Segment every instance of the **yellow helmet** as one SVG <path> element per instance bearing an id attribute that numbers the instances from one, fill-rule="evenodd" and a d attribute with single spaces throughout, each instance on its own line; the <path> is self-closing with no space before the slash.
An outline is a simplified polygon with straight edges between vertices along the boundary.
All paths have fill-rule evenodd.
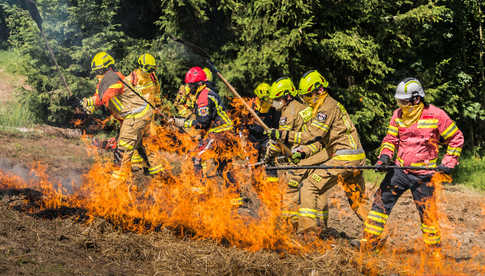
<path id="1" fill-rule="evenodd" d="M 114 65 L 115 61 L 112 56 L 111 56 L 107 53 L 103 51 L 101 51 L 96 54 L 92 60 L 91 65 L 91 69 L 92 71 L 96 71 L 101 69 L 105 69 L 112 65 Z"/>
<path id="2" fill-rule="evenodd" d="M 155 70 L 156 68 L 156 63 L 155 59 L 151 54 L 147 53 L 145 53 L 138 58 L 138 61 L 137 61 L 141 69 L 146 72 L 151 72 Z"/>
<path id="3" fill-rule="evenodd" d="M 262 99 L 269 96 L 271 87 L 268 83 L 264 82 L 262 83 L 261 83 L 254 89 L 254 93 L 258 98 Z"/>
<path id="4" fill-rule="evenodd" d="M 300 95 L 304 95 L 308 93 L 312 92 L 316 89 L 318 89 L 321 87 L 326 88 L 328 87 L 328 83 L 326 79 L 316 70 L 310 70 L 305 73 L 301 78 L 299 84 L 299 91 Z"/>
<path id="5" fill-rule="evenodd" d="M 284 96 L 289 94 L 294 97 L 298 94 L 298 92 L 295 87 L 293 83 L 289 77 L 282 77 L 274 82 L 271 86 L 269 96 L 270 99 L 276 99 Z"/>
<path id="6" fill-rule="evenodd" d="M 205 67 L 206 68 L 203 68 L 204 73 L 205 72 L 207 78 L 207 82 L 208 81 L 212 82 L 213 80 L 213 76 L 212 72 L 209 68 Z"/>

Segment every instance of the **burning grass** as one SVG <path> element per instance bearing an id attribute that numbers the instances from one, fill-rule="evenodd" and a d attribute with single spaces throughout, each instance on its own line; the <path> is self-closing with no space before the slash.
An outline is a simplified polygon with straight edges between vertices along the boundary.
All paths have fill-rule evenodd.
<path id="1" fill-rule="evenodd" d="M 433 260 L 424 252 L 421 237 L 408 246 L 391 244 L 378 255 L 361 254 L 349 248 L 344 238 L 306 242 L 295 237 L 287 225 L 281 219 L 281 199 L 285 189 L 277 185 L 263 181 L 263 171 L 257 169 L 249 170 L 242 166 L 231 165 L 227 169 L 233 171 L 237 186 L 227 186 L 221 177 L 202 178 L 194 172 L 192 158 L 200 158 L 206 161 L 222 154 L 233 159 L 233 163 L 254 162 L 256 154 L 252 148 L 236 136 L 201 153 L 193 136 L 171 129 L 155 128 L 155 135 L 150 144 L 150 149 L 162 153 L 158 158 L 167 170 L 165 176 L 152 179 L 142 183 L 135 178 L 126 182 L 113 182 L 110 177 L 113 167 L 111 163 L 98 154 L 94 148 L 87 146 L 89 152 L 96 161 L 84 178 L 81 186 L 69 193 L 59 184 L 49 182 L 43 166 L 38 163 L 33 170 L 36 176 L 27 182 L 19 177 L 0 172 L 0 189 L 34 189 L 41 192 L 42 198 L 31 198 L 35 203 L 26 211 L 38 214 L 43 210 L 65 210 L 60 215 L 66 215 L 68 210 L 83 210 L 72 215 L 85 217 L 87 224 L 95 223 L 100 217 L 121 229 L 146 235 L 165 229 L 170 229 L 178 236 L 200 241 L 211 240 L 218 244 L 239 248 L 255 253 L 245 262 L 239 262 L 240 266 L 255 267 L 254 273 L 264 273 L 260 266 L 251 265 L 257 261 L 252 257 L 276 253 L 292 260 L 301 256 L 315 262 L 314 267 L 306 266 L 304 271 L 296 269 L 294 271 L 307 272 L 322 270 L 337 273 L 348 272 L 350 263 L 358 273 L 377 274 L 391 271 L 406 274 L 430 274 L 485 273 L 484 259 L 485 253 L 481 247 L 474 248 L 468 257 L 462 259 L 445 255 L 441 260 Z M 460 246 L 460 233 L 455 233 L 456 221 L 451 221 L 442 210 L 443 205 L 451 204 L 438 188 L 438 211 L 445 252 L 455 252 Z M 252 199 L 249 208 L 242 209 L 232 205 L 232 199 L 239 197 L 239 190 Z M 399 235 L 399 225 L 388 225 L 390 235 Z M 345 213 L 337 206 L 337 217 L 342 219 L 352 214 Z M 344 270 L 332 270 L 327 267 L 329 263 L 336 266 L 343 266 Z M 433 180 L 437 188 L 443 180 L 437 175 Z M 481 211 L 485 216 L 485 205 L 482 200 Z M 480 232 L 485 230 L 485 224 L 482 220 Z M 169 258 L 161 254 L 160 260 Z M 323 263 L 318 260 L 331 258 Z M 206 139 L 217 139 L 207 135 Z"/>

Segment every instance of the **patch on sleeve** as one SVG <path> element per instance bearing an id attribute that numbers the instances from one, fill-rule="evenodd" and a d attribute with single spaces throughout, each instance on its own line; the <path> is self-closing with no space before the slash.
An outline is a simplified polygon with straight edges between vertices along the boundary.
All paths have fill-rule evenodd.
<path id="1" fill-rule="evenodd" d="M 317 121 L 322 122 L 323 122 L 327 119 L 327 115 L 321 112 L 318 112 L 317 116 L 316 117 Z"/>
<path id="2" fill-rule="evenodd" d="M 322 177 L 316 174 L 313 174 L 311 177 L 314 181 L 318 183 L 319 182 L 322 180 Z"/>
<path id="3" fill-rule="evenodd" d="M 207 106 L 202 107 L 198 108 L 198 115 L 202 117 L 207 116 L 209 113 L 209 107 Z"/>
<path id="4" fill-rule="evenodd" d="M 286 125 L 288 120 L 287 121 L 287 117 L 281 117 L 279 123 L 279 125 Z"/>

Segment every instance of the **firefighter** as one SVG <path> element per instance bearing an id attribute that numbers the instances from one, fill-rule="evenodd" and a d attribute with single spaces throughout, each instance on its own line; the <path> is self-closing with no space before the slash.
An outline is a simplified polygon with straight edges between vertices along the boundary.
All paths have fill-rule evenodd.
<path id="1" fill-rule="evenodd" d="M 149 130 L 150 123 L 153 118 L 153 110 L 141 97 L 123 84 L 123 82 L 130 83 L 132 80 L 123 76 L 120 72 L 116 71 L 114 65 L 115 61 L 110 55 L 105 52 L 99 52 L 94 57 L 91 63 L 91 69 L 96 75 L 97 83 L 95 95 L 91 97 L 85 98 L 80 102 L 87 112 L 93 112 L 96 107 L 104 106 L 121 122 L 121 126 L 118 137 L 117 142 L 118 147 L 115 151 L 115 164 L 118 168 L 112 173 L 112 181 L 118 180 L 125 181 L 130 167 L 131 159 L 134 151 L 143 140 L 150 135 Z M 158 165 L 154 157 L 153 153 L 149 153 L 148 158 L 151 165 L 149 169 L 151 175 L 156 175 L 163 172 L 162 166 Z"/>
<path id="2" fill-rule="evenodd" d="M 399 108 L 394 111 L 388 127 L 387 133 L 382 142 L 380 153 L 376 166 L 392 165 L 395 153 L 396 157 L 394 164 L 398 166 L 423 166 L 437 169 L 441 172 L 447 174 L 457 165 L 464 141 L 464 136 L 455 124 L 443 110 L 424 101 L 425 93 L 421 83 L 416 78 L 406 78 L 399 83 L 396 89 L 395 96 Z M 388 172 L 375 194 L 371 210 L 366 219 L 362 240 L 352 240 L 352 245 L 359 247 L 363 250 L 377 250 L 384 245 L 381 238 L 387 219 L 399 197 L 409 188 L 420 216 L 421 224 L 425 246 L 433 256 L 440 257 L 441 237 L 436 213 L 435 190 L 434 185 L 430 181 L 433 174 L 426 170 L 407 170 L 395 169 Z M 447 150 L 439 166 L 438 164 L 439 146 L 440 140 L 447 144 Z"/>
<path id="3" fill-rule="evenodd" d="M 302 159 L 321 151 L 324 147 L 330 159 L 322 163 L 322 165 L 335 166 L 346 166 L 365 165 L 365 154 L 363 150 L 356 130 L 349 116 L 344 107 L 327 93 L 328 82 L 317 70 L 312 70 L 305 73 L 300 80 L 299 89 L 304 101 L 312 108 L 308 127 L 300 131 L 292 131 L 277 129 L 271 129 L 266 132 L 271 139 L 302 145 L 313 143 L 316 148 L 306 152 L 301 148 L 297 148 L 293 155 L 300 154 Z M 307 176 L 299 183 L 300 205 L 298 209 L 298 215 L 297 234 L 313 236 L 318 235 L 326 228 L 328 215 L 327 191 L 338 183 L 339 177 L 345 181 L 345 189 L 352 208 L 359 217 L 364 217 L 364 180 L 361 172 L 349 169 L 343 170 L 324 170 L 319 169 L 307 171 Z"/>
<path id="4" fill-rule="evenodd" d="M 188 84 L 182 84 L 179 88 L 175 101 L 176 115 L 178 117 L 187 119 L 192 116 L 192 120 L 195 118 L 195 114 L 192 113 L 194 106 L 196 97 L 195 93 L 191 93 L 191 90 Z M 204 73 L 205 73 L 207 78 L 206 85 L 208 85 L 211 90 L 215 91 L 213 88 L 213 78 L 212 71 L 208 68 L 203 68 Z"/>
<path id="5" fill-rule="evenodd" d="M 228 166 L 231 160 L 227 148 L 232 138 L 233 123 L 227 114 L 221 102 L 219 95 L 209 88 L 207 85 L 208 80 L 205 72 L 199 67 L 193 67 L 186 73 L 185 80 L 185 84 L 189 87 L 191 92 L 195 95 L 195 101 L 193 111 L 195 118 L 173 118 L 173 122 L 176 126 L 187 129 L 194 128 L 203 131 L 199 144 L 198 157 L 194 158 L 194 162 L 197 173 L 204 177 L 211 176 L 207 175 L 211 168 L 216 168 L 216 175 L 223 177 L 226 182 L 226 186 L 235 185 L 235 180 L 228 169 Z M 217 154 L 217 158 L 208 160 L 203 160 L 203 153 L 207 151 L 212 151 Z M 235 205 L 242 204 L 242 198 L 235 199 Z"/>
<path id="6" fill-rule="evenodd" d="M 278 125 L 278 129 L 287 131 L 296 129 L 299 130 L 304 124 L 303 114 L 302 111 L 307 107 L 297 99 L 298 91 L 289 77 L 281 77 L 281 78 L 272 83 L 270 90 L 269 97 L 272 101 L 272 107 L 277 111 L 281 111 L 281 113 Z M 274 141 L 269 140 L 265 159 L 270 160 L 275 156 L 282 153 L 282 149 L 280 145 Z"/>
<path id="7" fill-rule="evenodd" d="M 160 84 L 155 73 L 156 67 L 156 60 L 151 54 L 145 53 L 139 57 L 137 61 L 138 67 L 127 77 L 126 82 L 130 81 L 132 86 L 139 94 L 143 96 L 156 108 L 160 108 L 161 104 L 160 91 Z M 139 146 L 134 152 L 131 161 L 132 167 L 132 171 L 137 171 L 143 169 L 147 170 L 148 175 L 151 173 L 146 151 L 141 142 Z M 155 120 L 152 120 L 150 126 L 151 135 L 155 135 L 154 131 L 156 126 L 155 124 Z"/>
<path id="8" fill-rule="evenodd" d="M 281 111 L 277 111 L 274 107 L 271 106 L 272 102 L 269 96 L 270 85 L 266 82 L 261 83 L 255 88 L 254 93 L 256 97 L 253 107 L 256 113 L 263 121 L 268 127 L 278 127 L 279 119 L 281 115 Z M 264 157 L 269 140 L 265 134 L 264 136 L 264 128 L 257 124 L 248 124 L 249 133 L 248 137 L 249 141 L 251 141 L 258 152 L 258 160 L 261 161 Z M 266 171 L 266 180 L 272 182 L 278 182 L 278 177 L 276 171 Z"/>
<path id="9" fill-rule="evenodd" d="M 281 114 L 278 126 L 278 129 L 287 131 L 292 130 L 300 130 L 308 119 L 309 110 L 298 98 L 298 91 L 289 77 L 282 77 L 274 82 L 271 86 L 269 97 L 273 101 L 272 106 L 277 110 L 281 110 Z M 294 224 L 297 217 L 297 212 L 294 211 L 298 204 L 298 183 L 296 180 L 298 177 L 296 172 L 290 171 L 284 177 L 288 185 L 283 200 L 283 216 L 287 218 L 290 223 Z M 282 145 L 271 139 L 268 143 L 266 157 L 267 163 L 271 163 L 274 156 L 282 154 Z M 292 143 L 285 143 L 285 146 L 292 147 Z M 284 153 L 287 155 L 290 153 Z"/>

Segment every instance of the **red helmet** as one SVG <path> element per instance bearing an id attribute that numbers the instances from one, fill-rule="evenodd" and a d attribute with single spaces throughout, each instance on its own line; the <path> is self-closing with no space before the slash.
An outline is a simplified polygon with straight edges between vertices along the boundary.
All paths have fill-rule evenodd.
<path id="1" fill-rule="evenodd" d="M 193 67 L 189 69 L 185 76 L 185 82 L 186 84 L 195 83 L 203 81 L 207 81 L 207 77 L 205 73 L 201 67 Z"/>

